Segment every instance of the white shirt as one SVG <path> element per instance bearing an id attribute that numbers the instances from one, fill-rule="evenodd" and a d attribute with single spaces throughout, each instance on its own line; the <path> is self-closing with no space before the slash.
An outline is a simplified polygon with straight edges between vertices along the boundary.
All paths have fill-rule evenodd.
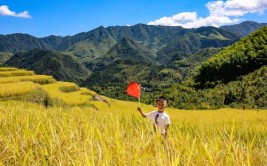
<path id="1" fill-rule="evenodd" d="M 153 127 L 155 125 L 160 129 L 160 133 L 162 134 L 165 134 L 166 130 L 166 125 L 170 124 L 170 119 L 168 114 L 164 112 L 162 113 L 157 112 L 159 111 L 153 111 L 151 112 L 146 114 L 146 116 L 150 121 Z M 158 117 L 155 116 L 159 115 L 158 116 Z"/>

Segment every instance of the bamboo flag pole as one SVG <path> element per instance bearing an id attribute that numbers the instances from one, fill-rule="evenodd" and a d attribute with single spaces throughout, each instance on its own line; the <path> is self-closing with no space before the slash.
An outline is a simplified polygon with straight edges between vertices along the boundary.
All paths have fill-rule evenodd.
<path id="1" fill-rule="evenodd" d="M 128 102 L 127 106 L 128 112 L 131 110 L 131 106 L 128 95 L 127 96 L 127 102 Z"/>
<path id="2" fill-rule="evenodd" d="M 141 95 L 140 93 L 139 100 L 139 106 L 140 108 L 140 103 Z"/>

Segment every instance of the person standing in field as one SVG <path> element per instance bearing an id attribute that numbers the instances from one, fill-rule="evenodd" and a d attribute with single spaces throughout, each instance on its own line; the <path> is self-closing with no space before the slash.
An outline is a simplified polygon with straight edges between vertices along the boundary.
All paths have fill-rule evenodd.
<path id="1" fill-rule="evenodd" d="M 157 109 L 157 110 L 151 112 L 146 114 L 147 113 L 144 113 L 141 107 L 137 107 L 137 111 L 140 113 L 143 118 L 148 118 L 150 121 L 152 125 L 155 132 L 158 130 L 159 130 L 160 134 L 165 135 L 166 137 L 170 123 L 170 119 L 169 115 L 165 112 L 165 108 L 167 107 L 167 100 L 165 97 L 161 96 L 157 98 L 155 102 Z"/>

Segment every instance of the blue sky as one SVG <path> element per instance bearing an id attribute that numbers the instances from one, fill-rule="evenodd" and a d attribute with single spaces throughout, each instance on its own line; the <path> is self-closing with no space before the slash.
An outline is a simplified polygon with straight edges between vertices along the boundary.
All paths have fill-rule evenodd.
<path id="1" fill-rule="evenodd" d="M 221 1 L 207 0 L 198 0 L 194 1 L 184 0 L 0 0 L 0 34 L 25 33 L 38 37 L 43 37 L 51 35 L 67 36 L 89 31 L 100 26 L 113 26 L 118 25 L 122 26 L 127 25 L 134 25 L 140 23 L 152 25 L 181 26 L 188 28 L 194 28 L 202 26 L 214 26 L 218 27 L 224 25 L 236 24 L 246 20 L 261 22 L 267 22 L 267 0 L 225 0 Z"/>

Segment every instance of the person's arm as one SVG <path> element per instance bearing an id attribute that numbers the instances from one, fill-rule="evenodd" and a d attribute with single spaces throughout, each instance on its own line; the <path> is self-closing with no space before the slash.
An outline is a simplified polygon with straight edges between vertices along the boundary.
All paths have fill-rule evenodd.
<path id="1" fill-rule="evenodd" d="M 145 113 L 143 112 L 141 107 L 137 107 L 137 111 L 140 113 L 143 118 L 146 118 L 147 117 Z"/>

